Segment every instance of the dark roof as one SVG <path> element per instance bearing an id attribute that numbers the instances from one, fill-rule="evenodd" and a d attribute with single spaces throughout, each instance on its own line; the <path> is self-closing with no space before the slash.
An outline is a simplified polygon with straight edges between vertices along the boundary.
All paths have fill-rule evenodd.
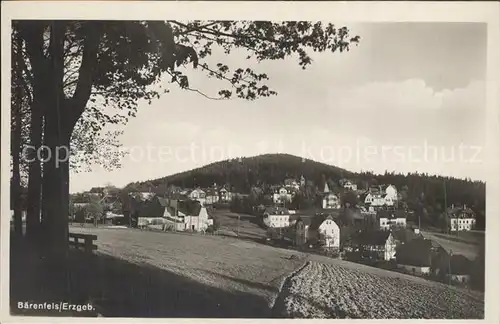
<path id="1" fill-rule="evenodd" d="M 465 257 L 465 256 L 457 254 L 453 254 L 450 261 L 451 265 L 451 273 L 457 275 L 464 275 L 469 274 L 471 273 L 471 269 L 473 265 L 473 262 Z"/>
<path id="2" fill-rule="evenodd" d="M 289 210 L 288 209 L 283 207 L 269 206 L 270 207 L 266 207 L 264 211 L 264 214 L 273 215 L 277 215 L 282 214 L 287 215 L 289 214 Z"/>
<path id="3" fill-rule="evenodd" d="M 458 207 L 448 208 L 447 212 L 448 212 L 449 215 L 452 215 L 452 217 L 465 218 L 475 218 L 475 214 L 473 210 L 471 208 L 465 207 L 465 209 L 462 205 L 462 207 Z"/>
<path id="4" fill-rule="evenodd" d="M 395 217 L 398 218 L 408 218 L 408 212 L 404 210 L 400 209 L 399 209 L 395 211 Z"/>
<path id="5" fill-rule="evenodd" d="M 386 242 L 388 238 L 391 233 L 388 231 L 361 231 L 354 235 L 353 240 L 355 242 L 361 245 L 385 245 Z"/>
<path id="6" fill-rule="evenodd" d="M 338 217 L 340 214 L 341 210 L 339 209 L 326 208 L 324 209 L 317 209 L 316 212 L 317 215 L 329 215 L 333 217 Z"/>
<path id="7" fill-rule="evenodd" d="M 316 208 L 303 209 L 299 210 L 296 211 L 295 215 L 300 216 L 312 217 L 315 216 L 323 216 L 321 217 L 332 216 L 334 220 L 335 219 L 339 217 L 341 212 L 342 212 L 342 209 L 335 209 L 329 208 L 325 209 L 316 207 Z"/>
<path id="8" fill-rule="evenodd" d="M 354 210 L 350 208 L 346 208 L 344 212 L 345 212 L 348 217 L 351 217 L 356 220 L 364 220 L 365 218 L 365 216 L 361 215 L 361 214 L 358 210 Z"/>
<path id="9" fill-rule="evenodd" d="M 432 241 L 422 238 L 418 238 L 410 241 L 397 247 L 396 254 L 397 263 L 401 264 L 417 266 L 431 266 L 431 255 Z"/>
<path id="10" fill-rule="evenodd" d="M 391 231 L 392 234 L 395 239 L 401 242 L 408 242 L 414 239 L 416 239 L 420 237 L 420 235 L 416 234 L 411 230 L 403 228 L 399 228 Z"/>
<path id="11" fill-rule="evenodd" d="M 391 210 L 381 209 L 377 211 L 377 217 L 380 218 L 390 218 L 388 219 L 395 218 L 407 218 L 407 212 L 403 210 Z"/>
<path id="12" fill-rule="evenodd" d="M 165 198 L 159 197 L 155 197 L 157 198 L 159 202 L 162 207 L 167 207 L 169 204 L 167 199 Z"/>
<path id="13" fill-rule="evenodd" d="M 335 221 L 334 217 L 330 216 L 331 215 L 320 214 L 312 217 L 311 218 L 309 228 L 312 230 L 317 230 L 325 220 L 331 220 Z"/>
<path id="14" fill-rule="evenodd" d="M 201 210 L 201 205 L 199 201 L 193 200 L 187 200 L 185 201 L 178 201 L 178 211 L 179 211 L 186 215 L 193 216 L 198 216 Z"/>
<path id="15" fill-rule="evenodd" d="M 313 217 L 309 216 L 301 215 L 293 215 L 290 217 L 295 216 L 293 217 L 294 221 L 296 219 L 297 221 L 295 226 L 300 222 L 304 223 L 304 225 L 310 226 Z"/>
<path id="16" fill-rule="evenodd" d="M 203 189 L 207 195 L 218 195 L 217 190 L 213 188 L 206 188 L 208 189 Z"/>
<path id="17" fill-rule="evenodd" d="M 171 194 L 169 197 L 170 199 L 177 200 L 186 200 L 189 198 L 186 195 L 182 194 L 176 192 L 176 193 Z"/>

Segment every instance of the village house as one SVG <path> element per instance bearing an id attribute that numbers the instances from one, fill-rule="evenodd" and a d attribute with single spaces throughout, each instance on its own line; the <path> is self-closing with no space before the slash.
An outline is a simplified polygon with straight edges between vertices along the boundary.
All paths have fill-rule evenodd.
<path id="1" fill-rule="evenodd" d="M 206 192 L 199 188 L 192 190 L 186 194 L 190 198 L 188 199 L 199 201 L 201 205 L 204 205 L 206 201 Z"/>
<path id="2" fill-rule="evenodd" d="M 349 180 L 343 180 L 341 184 L 344 189 L 352 191 L 357 191 L 358 189 L 357 185 L 353 182 Z"/>
<path id="3" fill-rule="evenodd" d="M 207 188 L 209 189 L 204 190 L 206 194 L 205 203 L 205 205 L 212 205 L 217 203 L 218 201 L 219 203 L 219 195 L 216 189 L 212 188 Z"/>
<path id="4" fill-rule="evenodd" d="M 188 201 L 188 198 L 178 195 L 181 197 L 165 199 L 163 206 L 164 206 L 163 218 L 165 219 L 165 223 L 163 229 L 164 230 L 185 231 L 186 227 L 184 216 L 179 215 L 179 201 Z"/>
<path id="5" fill-rule="evenodd" d="M 441 245 L 434 241 L 426 239 L 417 234 L 416 238 L 410 240 L 403 244 L 398 245 L 396 255 L 398 268 L 402 269 L 411 274 L 418 275 L 431 275 L 445 282 L 455 282 L 461 284 L 467 284 L 470 279 L 470 274 L 473 268 L 473 262 L 462 255 L 454 254 L 445 250 Z"/>
<path id="6" fill-rule="evenodd" d="M 377 218 L 377 212 L 373 210 L 361 210 L 360 213 L 363 218 L 363 228 L 367 230 L 377 230 L 380 228 L 378 219 Z"/>
<path id="7" fill-rule="evenodd" d="M 311 221 L 311 217 L 303 216 L 299 216 L 296 220 L 294 225 L 295 235 L 295 245 L 297 246 L 301 246 L 306 244 L 309 238 L 309 228 Z"/>
<path id="8" fill-rule="evenodd" d="M 311 226 L 309 230 L 316 236 L 322 246 L 326 249 L 339 249 L 340 245 L 340 229 L 335 221 L 332 216 L 327 216 L 323 221 L 319 220 L 313 219 Z"/>
<path id="9" fill-rule="evenodd" d="M 383 198 L 381 193 L 380 193 L 378 188 L 370 188 L 370 189 L 362 194 L 360 198 L 364 202 L 365 206 L 369 207 L 382 206 L 384 205 L 385 201 Z"/>
<path id="10" fill-rule="evenodd" d="M 325 183 L 324 189 L 322 195 L 322 208 L 325 209 L 338 209 L 341 207 L 340 200 L 338 196 L 332 192 L 330 190 L 327 183 Z"/>
<path id="11" fill-rule="evenodd" d="M 288 209 L 281 207 L 267 207 L 263 214 L 263 222 L 267 227 L 276 228 L 282 228 L 290 226 L 290 214 Z"/>
<path id="12" fill-rule="evenodd" d="M 125 225 L 125 216 L 122 214 L 117 214 L 110 211 L 109 211 L 107 212 L 106 212 L 104 217 L 105 221 L 107 224 L 116 225 Z"/>
<path id="13" fill-rule="evenodd" d="M 209 225 L 213 225 L 213 220 L 210 216 L 206 208 L 197 200 L 188 199 L 180 200 L 155 196 L 143 206 L 139 212 L 137 223 L 138 227 L 153 227 L 159 229 L 165 229 L 169 228 L 178 231 L 203 231 L 207 229 Z"/>
<path id="14" fill-rule="evenodd" d="M 365 205 L 368 206 L 378 208 L 385 206 L 395 206 L 398 201 L 398 193 L 396 187 L 393 185 L 388 185 L 384 190 L 383 186 L 373 187 L 360 196 Z"/>
<path id="15" fill-rule="evenodd" d="M 378 226 L 373 226 L 376 221 L 376 214 L 367 212 L 360 209 L 354 208 L 345 208 L 341 210 L 343 215 L 342 220 L 342 224 L 339 225 L 352 227 L 357 230 L 365 230 L 378 229 Z"/>
<path id="16" fill-rule="evenodd" d="M 361 253 L 361 257 L 364 258 L 389 261 L 395 259 L 396 253 L 396 245 L 393 235 L 388 231 L 361 231 L 352 235 L 352 236 L 348 245 L 350 250 Z"/>
<path id="17" fill-rule="evenodd" d="M 412 229 L 406 228 L 399 227 L 395 228 L 392 228 L 391 231 L 397 245 L 399 246 L 399 245 L 407 243 L 415 239 L 421 238 L 423 237 L 419 233 L 415 233 Z"/>
<path id="18" fill-rule="evenodd" d="M 465 205 L 462 207 L 456 207 L 453 205 L 447 210 L 449 222 L 449 227 L 451 231 L 469 231 L 475 228 L 476 220 L 476 216 L 474 212 L 469 208 Z"/>
<path id="19" fill-rule="evenodd" d="M 454 254 L 450 256 L 450 261 L 449 272 L 447 275 L 447 280 L 461 285 L 465 285 L 469 284 L 472 270 L 473 266 L 473 262 L 462 255 Z"/>
<path id="20" fill-rule="evenodd" d="M 128 195 L 136 199 L 143 201 L 151 200 L 155 195 L 155 193 L 151 192 L 132 192 Z"/>
<path id="21" fill-rule="evenodd" d="M 382 209 L 377 211 L 377 218 L 379 221 L 379 228 L 382 230 L 388 230 L 394 227 L 398 227 L 405 228 L 407 223 L 407 213 L 402 210 L 390 210 Z"/>
<path id="22" fill-rule="evenodd" d="M 294 192 L 292 188 L 283 186 L 277 187 L 279 186 L 275 186 L 271 189 L 273 189 L 273 202 L 276 204 L 282 204 L 291 203 Z"/>
<path id="23" fill-rule="evenodd" d="M 211 225 L 213 225 L 213 220 L 208 211 L 208 209 L 196 200 L 172 200 L 165 200 L 165 207 L 163 217 L 167 219 L 166 225 L 167 225 L 165 229 L 172 229 L 178 231 L 204 231 Z"/>
<path id="24" fill-rule="evenodd" d="M 99 192 L 84 192 L 83 195 L 84 197 L 89 198 L 101 198 L 103 194 Z"/>
<path id="25" fill-rule="evenodd" d="M 392 185 L 388 185 L 385 189 L 385 197 L 384 195 L 385 202 L 387 206 L 395 206 L 393 205 L 397 204 L 398 198 L 398 192 L 395 186 L 391 184 Z"/>
<path id="26" fill-rule="evenodd" d="M 168 206 L 167 199 L 162 197 L 154 196 L 153 198 L 144 202 L 139 208 L 136 212 L 137 222 L 137 226 L 141 228 L 152 225 L 158 226 L 160 228 L 164 224 L 165 220 L 163 216 L 166 207 Z"/>
<path id="27" fill-rule="evenodd" d="M 213 219 L 209 215 L 207 208 L 203 206 L 199 202 L 195 201 L 191 201 L 179 201 L 178 203 L 177 216 L 184 219 L 185 230 L 190 231 L 204 231 L 209 227 L 207 226 L 213 225 Z"/>
<path id="28" fill-rule="evenodd" d="M 76 202 L 78 203 L 73 203 L 73 207 L 76 209 L 80 209 L 87 208 L 87 206 L 90 204 L 87 202 Z"/>
<path id="29" fill-rule="evenodd" d="M 300 188 L 300 184 L 297 180 L 290 178 L 286 179 L 285 178 L 284 185 L 286 187 L 293 188 L 295 190 L 299 190 Z"/>
<path id="30" fill-rule="evenodd" d="M 446 282 L 451 282 L 466 285 L 469 283 L 471 274 L 474 269 L 474 262 L 463 255 L 445 251 L 441 246 L 438 252 L 434 252 L 433 259 L 432 270 L 435 276 Z"/>
<path id="31" fill-rule="evenodd" d="M 397 267 L 408 273 L 415 275 L 430 275 L 431 271 L 433 256 L 433 245 L 432 241 L 419 237 L 399 244 L 396 249 L 396 257 Z"/>
<path id="32" fill-rule="evenodd" d="M 223 186 L 220 190 L 219 188 L 219 202 L 222 203 L 226 204 L 231 202 L 232 200 L 232 194 L 229 190 L 224 187 Z"/>
<path id="33" fill-rule="evenodd" d="M 180 193 L 182 192 L 173 192 L 168 195 L 168 199 L 171 200 L 187 200 L 190 198 L 185 194 Z"/>
<path id="34" fill-rule="evenodd" d="M 340 228 L 332 216 L 328 215 L 317 214 L 313 216 L 302 215 L 298 216 L 294 222 L 295 238 L 295 245 L 300 246 L 306 244 L 314 244 L 319 243 L 325 250 L 340 249 Z"/>

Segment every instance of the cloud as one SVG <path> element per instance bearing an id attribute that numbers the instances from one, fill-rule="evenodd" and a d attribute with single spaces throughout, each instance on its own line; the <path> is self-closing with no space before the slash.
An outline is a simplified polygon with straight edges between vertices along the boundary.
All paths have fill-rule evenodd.
<path id="1" fill-rule="evenodd" d="M 467 87 L 450 90 L 435 91 L 430 87 L 422 79 L 412 79 L 401 82 L 374 82 L 368 83 L 362 86 L 345 89 L 336 89 L 329 92 L 328 100 L 331 107 L 336 110 L 348 109 L 357 112 L 361 110 L 375 111 L 379 114 L 390 112 L 413 111 L 417 114 L 423 110 L 436 110 L 440 109 L 445 110 L 451 109 L 456 110 L 470 109 L 474 107 L 484 109 L 484 82 L 480 81 L 472 81 Z"/>
<path id="2" fill-rule="evenodd" d="M 331 90 L 328 97 L 329 117 L 341 131 L 361 134 L 367 137 L 384 142 L 391 140 L 404 142 L 426 138 L 441 142 L 450 142 L 454 140 L 454 136 L 464 140 L 471 140 L 475 142 L 481 138 L 481 132 L 484 127 L 485 105 L 485 86 L 483 81 L 472 81 L 467 87 L 450 90 L 435 91 L 422 80 L 413 79 L 402 82 L 375 82 L 356 87 Z"/>

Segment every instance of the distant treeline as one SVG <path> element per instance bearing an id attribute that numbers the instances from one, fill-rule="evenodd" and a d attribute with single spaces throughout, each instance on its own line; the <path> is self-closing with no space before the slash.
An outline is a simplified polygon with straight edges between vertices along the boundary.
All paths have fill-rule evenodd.
<path id="1" fill-rule="evenodd" d="M 225 186 L 234 192 L 245 193 L 251 193 L 253 187 L 261 188 L 265 192 L 271 185 L 282 184 L 284 180 L 290 178 L 298 180 L 303 176 L 306 180 L 308 191 L 321 192 L 326 181 L 331 191 L 338 192 L 343 191 L 338 182 L 342 179 L 348 179 L 355 182 L 360 190 L 384 184 L 391 184 L 395 185 L 409 208 L 414 210 L 424 224 L 437 225 L 439 216 L 444 212 L 446 191 L 446 205 L 466 205 L 474 210 L 477 215 L 478 228 L 484 228 L 485 194 L 485 183 L 468 179 L 459 179 L 418 173 L 400 174 L 392 172 L 379 175 L 369 172 L 355 173 L 333 166 L 286 154 L 267 154 L 253 157 L 229 160 L 213 163 L 200 168 L 153 180 L 132 183 L 126 186 L 123 190 L 127 192 L 138 191 L 150 191 L 162 194 L 166 192 L 173 186 L 185 188 L 210 187 L 214 185 Z M 99 187 L 93 190 L 98 191 Z"/>

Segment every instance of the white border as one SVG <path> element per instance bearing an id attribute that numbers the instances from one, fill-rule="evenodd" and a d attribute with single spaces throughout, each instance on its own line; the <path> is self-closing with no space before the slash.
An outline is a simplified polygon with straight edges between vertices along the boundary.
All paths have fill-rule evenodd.
<path id="1" fill-rule="evenodd" d="M 115 322 L 134 322 L 138 319 L 80 319 L 58 318 L 13 317 L 9 316 L 9 269 L 8 265 L 9 251 L 9 198 L 10 98 L 10 20 L 15 19 L 61 19 L 166 20 L 173 17 L 178 20 L 196 19 L 265 20 L 321 20 L 339 22 L 401 22 L 405 21 L 422 22 L 488 22 L 487 91 L 487 151 L 489 155 L 487 166 L 491 177 L 487 182 L 487 198 L 486 211 L 487 215 L 486 254 L 487 259 L 485 321 L 465 321 L 472 322 L 500 323 L 498 302 L 500 289 L 498 275 L 500 271 L 499 263 L 500 187 L 499 165 L 500 139 L 499 125 L 500 117 L 499 83 L 500 61 L 500 4 L 495 2 L 303 2 L 220 2 L 212 1 L 208 2 L 112 1 L 108 2 L 96 1 L 11 1 L 2 3 L 2 81 L 1 142 L 2 146 L 1 173 L 1 266 L 0 322 L 4 323 L 19 322 L 65 322 L 69 321 L 84 322 L 100 321 Z M 140 319 L 141 322 L 167 322 L 171 323 L 190 322 L 234 322 L 234 320 L 188 319 Z M 237 322 L 255 323 L 265 321 L 279 322 L 285 320 L 244 320 L 238 319 Z M 345 320 L 345 322 L 360 321 L 369 321 L 373 322 L 377 320 Z M 301 322 L 320 321 L 322 320 L 294 320 Z M 415 320 L 388 320 L 392 321 L 417 321 Z"/>

